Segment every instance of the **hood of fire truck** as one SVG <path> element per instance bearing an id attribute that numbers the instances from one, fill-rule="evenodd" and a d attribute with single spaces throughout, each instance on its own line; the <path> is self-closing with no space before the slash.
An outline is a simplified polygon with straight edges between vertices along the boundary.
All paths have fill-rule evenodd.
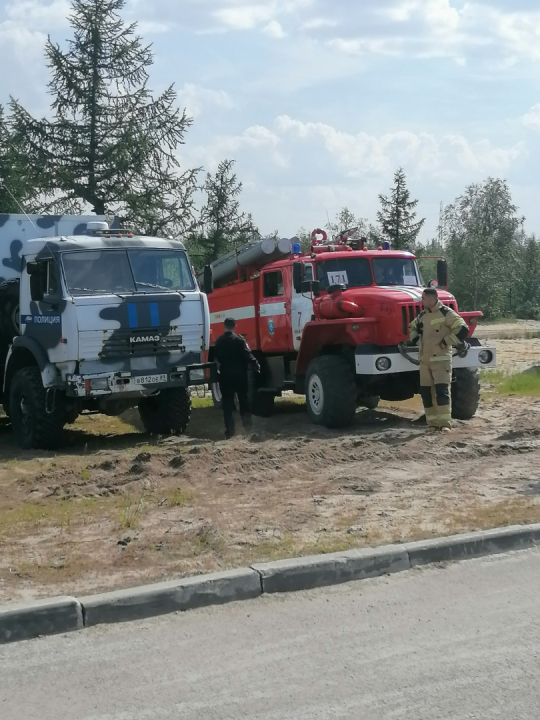
<path id="1" fill-rule="evenodd" d="M 355 317 L 373 321 L 366 324 L 363 341 L 383 346 L 398 344 L 408 337 L 408 325 L 423 309 L 422 296 L 423 288 L 406 286 L 369 286 L 371 287 L 352 288 L 330 295 L 324 291 L 316 300 L 315 307 L 320 302 L 320 319 Z M 438 294 L 441 302 L 457 310 L 457 304 L 453 295 L 444 290 L 439 290 Z M 349 304 L 351 303 L 358 307 L 358 312 Z M 332 297 L 333 303 L 329 302 Z"/>

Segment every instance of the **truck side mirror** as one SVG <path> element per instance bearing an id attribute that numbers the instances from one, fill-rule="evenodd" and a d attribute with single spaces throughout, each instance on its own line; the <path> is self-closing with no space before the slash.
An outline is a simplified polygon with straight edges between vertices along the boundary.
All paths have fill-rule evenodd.
<path id="1" fill-rule="evenodd" d="M 437 283 L 440 288 L 446 288 L 448 285 L 448 268 L 446 260 L 438 260 L 437 265 Z"/>
<path id="2" fill-rule="evenodd" d="M 203 280 L 203 289 L 204 293 L 208 295 L 212 293 L 214 289 L 214 284 L 213 269 L 211 265 L 207 265 L 204 267 Z"/>
<path id="3" fill-rule="evenodd" d="M 303 292 L 303 263 L 299 262 L 295 262 L 293 265 L 293 285 L 295 292 L 299 294 Z"/>
<path id="4" fill-rule="evenodd" d="M 58 306 L 62 300 L 62 296 L 58 293 L 49 293 L 42 296 L 42 303 L 54 306 Z"/>
<path id="5" fill-rule="evenodd" d="M 302 294 L 310 293 L 311 292 L 313 296 L 318 297 L 320 293 L 320 283 L 317 279 L 312 281 L 303 281 L 301 284 L 301 290 Z"/>
<path id="6" fill-rule="evenodd" d="M 26 271 L 29 276 L 31 276 L 38 275 L 40 270 L 40 266 L 38 262 L 28 262 L 26 265 Z"/>

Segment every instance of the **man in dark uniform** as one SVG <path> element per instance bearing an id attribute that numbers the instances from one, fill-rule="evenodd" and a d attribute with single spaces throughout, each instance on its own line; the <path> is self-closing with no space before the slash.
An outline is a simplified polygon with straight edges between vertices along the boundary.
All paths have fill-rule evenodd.
<path id="1" fill-rule="evenodd" d="M 234 435 L 235 394 L 237 396 L 242 423 L 245 430 L 250 431 L 252 422 L 248 394 L 248 369 L 250 364 L 258 373 L 260 369 L 258 362 L 252 354 L 247 343 L 243 337 L 235 334 L 236 321 L 232 318 L 227 318 L 224 323 L 225 333 L 216 340 L 215 349 L 215 355 L 219 368 L 219 383 L 222 396 L 222 402 L 225 425 L 225 433 L 227 440 Z"/>

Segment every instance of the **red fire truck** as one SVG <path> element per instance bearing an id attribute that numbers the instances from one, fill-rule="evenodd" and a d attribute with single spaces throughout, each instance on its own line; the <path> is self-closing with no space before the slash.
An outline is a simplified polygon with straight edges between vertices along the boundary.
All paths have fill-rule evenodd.
<path id="1" fill-rule="evenodd" d="M 261 366 L 261 373 L 254 378 L 253 413 L 265 416 L 271 415 L 275 398 L 287 390 L 306 395 L 308 413 L 314 423 L 336 428 L 351 424 L 358 406 L 375 408 L 380 400 L 401 401 L 411 398 L 419 392 L 418 350 L 399 346 L 408 338 L 408 325 L 422 310 L 421 296 L 424 285 L 415 256 L 411 252 L 392 251 L 388 245 L 370 251 L 348 233 L 329 243 L 325 234 L 317 229 L 309 252 L 303 254 L 296 239 L 276 241 L 270 238 L 244 247 L 212 264 L 214 288 L 209 297 L 211 317 L 211 347 L 223 330 L 223 319 L 230 317 L 237 319 L 237 332 L 244 336 Z M 460 312 L 470 327 L 468 352 L 453 356 L 452 409 L 454 418 L 469 419 L 475 414 L 479 400 L 478 368 L 495 366 L 496 349 L 483 345 L 472 336 L 481 312 Z M 447 290 L 447 267 L 444 258 L 437 262 L 439 295 L 442 302 L 458 311 L 457 301 Z M 213 395 L 216 405 L 220 402 L 219 387 L 214 385 Z"/>

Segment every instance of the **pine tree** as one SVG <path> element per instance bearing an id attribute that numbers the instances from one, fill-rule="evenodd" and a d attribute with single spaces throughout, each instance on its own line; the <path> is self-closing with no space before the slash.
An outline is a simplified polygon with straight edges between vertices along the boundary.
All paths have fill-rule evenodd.
<path id="1" fill-rule="evenodd" d="M 173 85 L 155 99 L 147 87 L 149 66 L 154 62 L 151 47 L 143 45 L 136 31 L 136 24 L 126 25 L 118 14 L 124 8 L 125 0 L 73 0 L 70 22 L 74 35 L 65 51 L 49 39 L 46 46 L 46 55 L 52 78 L 49 87 L 52 97 L 53 120 L 35 120 L 18 102 L 12 101 L 12 112 L 22 150 L 29 163 L 46 181 L 49 191 L 43 210 L 80 212 L 89 205 L 96 214 L 119 214 L 136 223 L 160 229 L 189 222 L 191 196 L 195 188 L 195 170 L 181 174 L 175 153 L 192 121 L 175 107 L 176 94 Z"/>
<path id="2" fill-rule="evenodd" d="M 377 216 L 384 239 L 391 242 L 393 249 L 412 249 L 420 231 L 425 222 L 425 218 L 415 223 L 416 214 L 415 209 L 419 200 L 411 201 L 409 192 L 406 185 L 406 177 L 403 169 L 399 167 L 394 176 L 394 186 L 391 191 L 391 196 L 378 195 L 382 206 Z"/>
<path id="3" fill-rule="evenodd" d="M 192 238 L 190 250 L 191 254 L 198 257 L 198 266 L 212 262 L 250 240 L 253 236 L 257 236 L 258 232 L 251 215 L 240 211 L 239 197 L 242 190 L 242 183 L 237 180 L 237 176 L 232 171 L 234 161 L 224 160 L 219 165 L 215 174 L 207 174 L 203 189 L 207 196 L 206 201 L 201 210 L 199 232 Z"/>

